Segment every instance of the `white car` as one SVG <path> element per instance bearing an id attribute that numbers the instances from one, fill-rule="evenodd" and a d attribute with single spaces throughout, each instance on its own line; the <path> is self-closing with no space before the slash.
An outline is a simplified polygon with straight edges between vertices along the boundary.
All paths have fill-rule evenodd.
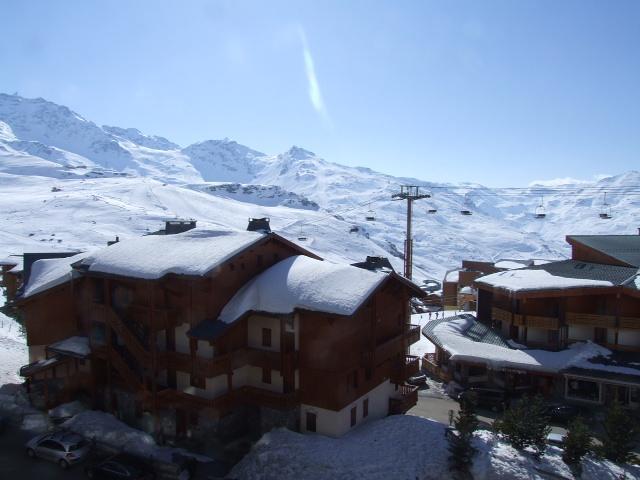
<path id="1" fill-rule="evenodd" d="M 91 445 L 81 436 L 77 434 L 63 431 L 46 433 L 33 438 L 27 442 L 25 446 L 27 455 L 32 458 L 42 458 L 57 463 L 61 468 L 65 469 L 72 465 L 81 461 L 86 458 L 91 449 Z"/>

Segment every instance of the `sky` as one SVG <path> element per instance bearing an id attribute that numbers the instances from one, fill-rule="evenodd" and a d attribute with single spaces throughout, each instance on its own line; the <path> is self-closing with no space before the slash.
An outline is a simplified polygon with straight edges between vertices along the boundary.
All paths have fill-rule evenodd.
<path id="1" fill-rule="evenodd" d="M 0 0 L 2 39 L 0 43 L 0 91 L 59 102 L 98 124 L 137 128 L 146 133 L 162 135 L 183 146 L 199 141 L 228 137 L 257 150 L 273 155 L 297 144 L 332 162 L 367 167 L 390 174 L 444 182 L 476 182 L 491 186 L 524 186 L 533 181 L 572 178 L 587 180 L 640 168 L 640 2 L 635 0 L 598 1 L 582 0 L 356 1 L 241 1 L 192 0 L 172 1 Z"/>

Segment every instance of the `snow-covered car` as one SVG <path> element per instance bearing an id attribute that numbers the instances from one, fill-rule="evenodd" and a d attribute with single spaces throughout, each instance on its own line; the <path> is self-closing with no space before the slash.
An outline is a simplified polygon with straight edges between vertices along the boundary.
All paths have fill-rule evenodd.
<path id="1" fill-rule="evenodd" d="M 411 385 L 417 386 L 421 386 L 425 384 L 427 378 L 425 374 L 419 373 L 417 374 L 412 376 L 407 379 L 407 383 Z"/>
<path id="2" fill-rule="evenodd" d="M 91 451 L 91 444 L 81 436 L 77 434 L 64 431 L 42 434 L 33 438 L 27 442 L 25 446 L 27 455 L 32 458 L 42 458 L 57 463 L 61 468 L 65 469 L 85 459 Z"/>
<path id="3" fill-rule="evenodd" d="M 562 448 L 564 444 L 564 436 L 561 434 L 552 432 L 548 434 L 546 438 L 547 444 Z"/>

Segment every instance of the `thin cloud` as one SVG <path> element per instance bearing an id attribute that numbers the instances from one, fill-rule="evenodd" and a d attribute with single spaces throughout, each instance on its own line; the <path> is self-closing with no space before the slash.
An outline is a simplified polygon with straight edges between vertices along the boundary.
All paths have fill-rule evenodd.
<path id="1" fill-rule="evenodd" d="M 305 70 L 308 82 L 308 88 L 310 101 L 314 109 L 327 124 L 327 125 L 331 125 L 331 121 L 323 99 L 316 73 L 313 58 L 310 51 L 304 29 L 299 26 L 298 31 L 302 45 Z"/>

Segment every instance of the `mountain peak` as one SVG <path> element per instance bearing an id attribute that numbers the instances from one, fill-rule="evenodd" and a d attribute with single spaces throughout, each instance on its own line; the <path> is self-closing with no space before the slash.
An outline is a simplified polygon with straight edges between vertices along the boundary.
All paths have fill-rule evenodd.
<path id="1" fill-rule="evenodd" d="M 149 148 L 160 150 L 172 150 L 181 148 L 178 145 L 161 136 L 147 135 L 135 128 L 123 128 L 103 125 L 102 129 L 113 135 L 130 141 L 138 145 Z"/>
<path id="2" fill-rule="evenodd" d="M 315 153 L 294 145 L 283 155 L 285 155 L 293 159 L 300 160 L 308 159 L 309 158 L 316 157 Z"/>

